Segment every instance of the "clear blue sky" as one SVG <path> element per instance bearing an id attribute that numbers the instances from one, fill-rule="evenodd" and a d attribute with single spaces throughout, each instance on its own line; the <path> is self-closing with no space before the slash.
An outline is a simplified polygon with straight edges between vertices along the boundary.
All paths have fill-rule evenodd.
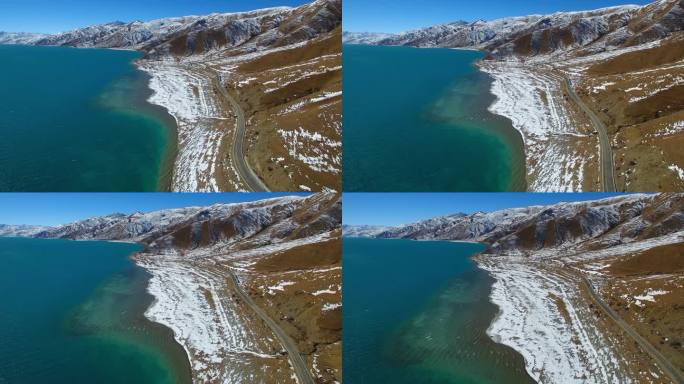
<path id="1" fill-rule="evenodd" d="M 0 31 L 53 33 L 69 30 L 86 26 L 114 21 L 128 21 L 141 20 L 146 21 L 164 17 L 208 14 L 214 12 L 225 12 L 248 11 L 262 8 L 278 6 L 295 6 L 310 2 L 305 0 L 0 0 Z"/>
<path id="2" fill-rule="evenodd" d="M 493 211 L 506 208 L 551 204 L 563 202 L 599 199 L 617 194 L 599 193 L 344 193 L 343 198 L 343 223 L 349 225 L 393 225 L 406 224 L 438 216 L 456 213 L 471 213 L 479 211 Z"/>
<path id="3" fill-rule="evenodd" d="M 175 193 L 24 193 L 0 193 L 0 224 L 58 225 L 90 217 L 115 213 L 132 213 L 138 211 L 146 212 L 168 208 L 195 206 L 204 206 L 216 203 L 227 203 L 249 201 L 287 195 L 308 195 L 304 193 Z"/>
<path id="4" fill-rule="evenodd" d="M 558 11 L 586 10 L 625 4 L 645 4 L 651 2 L 642 0 L 490 0 L 484 1 L 454 0 L 343 0 L 343 30 L 358 32 L 387 32 L 394 33 L 458 20 L 473 21 L 481 19 L 488 20 L 511 16 L 521 16 L 533 14 L 546 14 Z"/>

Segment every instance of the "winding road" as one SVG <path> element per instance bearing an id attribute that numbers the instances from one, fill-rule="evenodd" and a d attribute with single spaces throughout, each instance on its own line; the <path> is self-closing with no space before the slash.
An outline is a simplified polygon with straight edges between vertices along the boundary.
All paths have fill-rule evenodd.
<path id="1" fill-rule="evenodd" d="M 266 323 L 276 336 L 287 352 L 290 361 L 296 376 L 300 384 L 316 384 L 308 368 L 304 359 L 299 352 L 295 341 L 286 334 L 268 315 L 265 311 L 256 304 L 253 300 L 242 288 L 239 283 L 239 279 L 232 271 L 228 271 L 233 284 L 235 287 L 235 291 L 242 300 Z"/>
<path id="2" fill-rule="evenodd" d="M 580 108 L 590 120 L 598 132 L 600 150 L 601 174 L 601 182 L 603 191 L 608 192 L 615 192 L 616 190 L 613 171 L 613 156 L 609 138 L 607 133 L 607 129 L 604 123 L 596 115 L 579 97 L 575 92 L 572 86 L 570 79 L 566 77 L 565 79 L 567 86 L 569 96 Z"/>
<path id="3" fill-rule="evenodd" d="M 665 373 L 671 378 L 674 383 L 679 384 L 684 383 L 684 378 L 679 370 L 664 356 L 639 334 L 616 313 L 608 304 L 604 302 L 594 289 L 591 283 L 586 277 L 581 276 L 583 285 L 586 287 L 592 298 L 612 320 L 636 342 L 645 351 L 653 358 L 661 369 Z"/>
<path id="4" fill-rule="evenodd" d="M 269 192 L 268 188 L 250 167 L 245 158 L 244 153 L 243 146 L 245 135 L 246 126 L 245 122 L 244 111 L 236 100 L 227 92 L 219 75 L 218 74 L 214 80 L 214 85 L 220 94 L 231 106 L 236 116 L 236 129 L 233 138 L 230 155 L 233 161 L 237 173 L 249 190 L 253 192 Z"/>

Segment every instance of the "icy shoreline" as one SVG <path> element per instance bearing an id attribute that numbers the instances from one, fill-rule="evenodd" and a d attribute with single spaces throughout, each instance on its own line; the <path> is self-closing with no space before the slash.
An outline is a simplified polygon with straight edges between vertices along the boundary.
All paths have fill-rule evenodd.
<path id="1" fill-rule="evenodd" d="M 583 172 L 586 160 L 582 155 L 567 147 L 566 141 L 569 136 L 586 136 L 579 132 L 562 104 L 553 99 L 553 95 L 559 92 L 559 79 L 517 61 L 494 62 L 488 61 L 477 64 L 479 69 L 490 76 L 493 80 L 490 91 L 496 100 L 487 108 L 491 113 L 502 116 L 510 120 L 513 126 L 523 137 L 527 174 L 528 190 L 538 192 L 574 192 L 582 190 Z"/>
<path id="2" fill-rule="evenodd" d="M 531 255 L 503 255 L 481 254 L 475 257 L 477 264 L 495 279 L 489 300 L 499 308 L 499 312 L 487 330 L 487 334 L 496 342 L 510 346 L 524 357 L 526 369 L 535 380 L 544 383 L 614 382 L 629 383 L 634 381 L 634 377 L 624 374 L 630 360 L 619 352 L 614 335 L 607 333 L 595 320 L 586 297 L 581 294 L 582 277 L 566 265 L 580 262 L 603 266 L 606 259 L 631 254 L 669 244 L 680 243 L 684 237 L 684 232 L 680 231 L 650 239 L 616 245 L 608 248 L 589 252 L 570 248 L 561 252 L 568 254 L 558 259 L 559 249 L 536 252 Z M 592 271 L 583 270 L 592 281 Z"/>
<path id="3" fill-rule="evenodd" d="M 187 359 L 194 372 L 194 363 L 187 345 L 181 337 L 182 331 L 168 318 L 164 318 L 160 316 L 163 310 L 167 307 L 166 303 L 170 298 L 161 294 L 161 279 L 160 274 L 150 265 L 134 257 L 134 262 L 151 275 L 146 288 L 147 293 L 153 297 L 153 301 L 145 311 L 144 316 L 149 320 L 171 329 L 175 341 L 181 345 L 186 354 Z"/>
<path id="4" fill-rule="evenodd" d="M 248 365 L 255 364 L 254 360 L 279 358 L 277 354 L 269 353 L 270 338 L 265 341 L 246 325 L 249 321 L 241 314 L 233 300 L 227 300 L 220 293 L 226 289 L 224 278 L 180 260 L 174 260 L 172 255 L 140 255 L 134 259 L 136 264 L 144 269 L 152 276 L 148 283 L 147 292 L 154 297 L 154 301 L 146 310 L 144 314 L 149 320 L 163 325 L 172 330 L 175 339 L 184 349 L 191 367 L 193 379 L 202 382 L 214 382 L 239 383 L 246 371 Z"/>
<path id="5" fill-rule="evenodd" d="M 494 341 L 511 347 L 523 356 L 527 372 L 535 381 L 543 383 L 614 382 L 622 382 L 625 378 L 620 376 L 620 362 L 604 336 L 598 328 L 581 321 L 588 315 L 583 309 L 574 307 L 570 304 L 577 300 L 576 286 L 570 277 L 559 274 L 553 274 L 545 269 L 538 269 L 524 261 L 483 260 L 482 255 L 478 261 L 478 266 L 486 271 L 495 279 L 490 296 L 490 301 L 498 307 L 499 311 L 487 330 L 488 336 Z M 563 312 L 552 297 L 565 303 Z M 484 257 L 495 257 L 490 254 Z"/>
<path id="6" fill-rule="evenodd" d="M 175 192 L 216 192 L 220 190 L 216 176 L 218 154 L 224 134 L 223 130 L 215 128 L 216 120 L 227 120 L 221 114 L 221 109 L 207 93 L 207 89 L 211 89 L 211 79 L 201 74 L 199 70 L 191 70 L 182 65 L 169 60 L 163 61 L 140 60 L 135 65 L 150 76 L 149 87 L 154 93 L 147 99 L 149 103 L 163 107 L 174 117 L 177 127 L 177 145 L 178 151 L 173 167 L 171 189 Z M 235 189 L 239 191 L 239 186 L 235 185 Z"/>

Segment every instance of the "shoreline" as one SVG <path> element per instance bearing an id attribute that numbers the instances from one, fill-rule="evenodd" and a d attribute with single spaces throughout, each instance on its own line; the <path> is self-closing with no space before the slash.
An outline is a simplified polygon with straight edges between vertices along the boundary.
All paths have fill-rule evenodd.
<path id="1" fill-rule="evenodd" d="M 246 377 L 253 373 L 254 366 L 268 366 L 273 370 L 283 363 L 278 344 L 271 338 L 261 336 L 262 328 L 248 326 L 254 322 L 251 314 L 242 310 L 239 303 L 224 295 L 224 290 L 231 290 L 224 276 L 212 271 L 211 267 L 196 260 L 188 261 L 175 254 L 157 254 L 137 253 L 135 259 L 136 265 L 144 269 L 151 276 L 146 289 L 148 294 L 154 297 L 154 301 L 147 307 L 144 314 L 146 318 L 171 330 L 175 342 L 182 346 L 190 366 L 193 382 L 204 382 L 221 381 L 229 377 Z"/>
<path id="2" fill-rule="evenodd" d="M 580 380 L 607 382 L 624 379 L 621 375 L 621 362 L 613 349 L 610 336 L 593 324 L 587 324 L 580 320 L 590 316 L 590 309 L 582 307 L 580 294 L 576 290 L 574 278 L 562 271 L 536 264 L 520 257 L 480 254 L 474 259 L 478 266 L 495 279 L 489 299 L 500 310 L 487 329 L 487 335 L 494 341 L 511 347 L 523 356 L 527 373 L 538 382 L 560 382 Z M 558 300 L 564 303 L 561 307 Z"/>
<path id="3" fill-rule="evenodd" d="M 138 93 L 135 97 L 134 105 L 146 112 L 159 121 L 165 128 L 166 143 L 163 155 L 160 162 L 157 192 L 168 192 L 173 191 L 174 164 L 178 153 L 178 125 L 173 115 L 171 115 L 167 109 L 162 106 L 148 102 L 149 98 L 154 94 L 154 90 L 150 87 L 151 76 L 140 68 L 137 64 L 138 59 L 131 63 L 137 72 L 142 78 Z"/>
<path id="4" fill-rule="evenodd" d="M 584 125 L 577 120 L 577 113 L 566 106 L 562 96 L 565 91 L 559 73 L 553 68 L 543 65 L 528 64 L 517 61 L 478 61 L 477 68 L 493 79 L 489 92 L 496 98 L 488 108 L 491 113 L 506 118 L 519 133 L 523 141 L 528 192 L 579 192 L 592 188 L 593 175 L 586 176 L 593 168 L 599 152 L 589 150 L 597 145 L 596 139 Z"/>
<path id="5" fill-rule="evenodd" d="M 565 306 L 569 321 L 548 297 L 552 295 L 570 303 L 580 300 L 572 277 L 539 265 L 519 257 L 487 254 L 482 251 L 469 257 L 476 267 L 493 279 L 488 301 L 497 307 L 498 311 L 487 327 L 486 334 L 493 342 L 510 347 L 523 358 L 526 372 L 537 382 L 544 378 L 553 382 L 564 382 L 570 377 L 578 381 L 589 371 L 596 382 L 610 382 L 621 378 L 621 362 L 608 342 L 613 340 L 600 329 L 582 323 L 580 319 L 590 315 L 586 308 Z M 394 239 L 382 239 L 384 240 L 439 241 L 484 244 L 476 241 L 430 240 L 416 239 Z M 557 356 L 565 356 L 559 363 Z M 379 239 L 372 237 L 355 237 L 360 238 Z"/>
<path id="6" fill-rule="evenodd" d="M 188 383 L 194 382 L 194 376 L 191 367 L 192 362 L 188 351 L 185 345 L 176 338 L 176 333 L 172 326 L 148 316 L 149 309 L 154 306 L 159 299 L 149 288 L 152 280 L 154 276 L 153 272 L 140 263 L 137 256 L 143 251 L 140 249 L 126 256 L 126 257 L 134 271 L 136 269 L 144 274 L 144 294 L 148 294 L 151 299 L 146 302 L 143 301 L 142 310 L 139 314 L 151 327 L 158 328 L 161 332 L 165 333 L 164 337 L 168 337 L 167 342 L 170 342 L 181 348 L 185 353 L 185 362 L 190 370 L 185 372 L 190 380 Z M 80 242 L 99 242 L 129 244 L 136 245 L 142 248 L 144 245 L 136 241 L 116 240 L 100 240 L 94 239 L 90 240 L 68 239 L 52 239 L 48 238 L 40 240 L 62 240 Z M 168 367 L 170 375 L 175 378 L 181 378 L 176 374 L 181 374 L 175 363 Z M 157 343 L 158 347 L 162 349 L 164 345 Z M 134 277 L 139 280 L 140 277 Z M 139 272 L 135 272 L 138 276 Z"/>
<path id="7" fill-rule="evenodd" d="M 195 378 L 192 369 L 193 362 L 191 358 L 190 352 L 185 344 L 178 338 L 177 330 L 168 324 L 155 318 L 149 314 L 151 309 L 159 304 L 159 302 L 162 298 L 151 289 L 152 280 L 155 278 L 155 274 L 153 270 L 147 268 L 144 264 L 140 262 L 138 257 L 139 253 L 138 251 L 130 256 L 131 261 L 135 266 L 144 270 L 149 276 L 149 277 L 146 283 L 145 292 L 153 298 L 153 299 L 146 308 L 143 313 L 143 316 L 151 322 L 159 325 L 168 329 L 171 333 L 174 341 L 185 351 L 186 359 L 191 370 L 191 379 L 193 382 Z"/>
<path id="8" fill-rule="evenodd" d="M 153 301 L 148 305 L 143 314 L 145 318 L 154 323 L 165 327 L 171 331 L 174 341 L 180 345 L 185 352 L 186 358 L 191 369 L 191 375 L 193 382 L 195 379 L 195 371 L 194 364 L 197 363 L 193 359 L 187 344 L 180 336 L 182 332 L 175 324 L 168 319 L 158 316 L 164 310 L 156 310 L 160 307 L 165 308 L 165 301 L 171 301 L 171 299 L 162 295 L 159 291 L 153 288 L 153 281 L 160 279 L 160 274 L 140 259 L 140 253 L 135 253 L 132 257 L 132 262 L 137 266 L 143 269 L 150 277 L 147 282 L 145 290 L 147 294 L 153 297 Z"/>
<path id="9" fill-rule="evenodd" d="M 427 184 L 432 180 L 433 185 L 437 180 L 444 188 L 452 189 L 460 187 L 474 190 L 478 188 L 493 191 L 525 191 L 527 186 L 523 140 L 519 131 L 503 116 L 492 112 L 488 107 L 496 98 L 489 91 L 492 78 L 479 68 L 478 63 L 486 55 L 482 50 L 469 49 L 347 44 L 348 54 L 377 54 L 378 61 L 387 55 L 396 56 L 407 55 L 423 65 L 431 63 L 458 63 L 456 71 L 437 72 L 424 78 L 430 79 L 430 89 L 421 86 L 420 97 L 409 99 L 412 107 L 408 116 L 428 132 L 430 141 L 441 138 L 445 143 L 437 146 L 437 155 L 423 156 L 420 164 L 434 167 L 429 176 L 415 178 L 416 182 Z M 482 163 L 467 162 L 470 166 L 467 171 L 460 171 L 450 166 L 448 161 L 444 161 L 443 146 L 452 143 L 452 149 L 470 144 L 469 148 L 475 148 L 490 154 L 489 159 L 483 159 Z M 365 180 L 388 180 L 402 186 L 409 182 L 394 176 L 384 178 L 372 169 L 357 162 L 348 161 L 366 176 L 346 180 L 356 185 L 374 185 L 379 183 Z M 360 110 L 366 119 L 350 119 L 349 123 L 359 126 L 394 121 L 393 114 L 375 113 L 371 110 L 359 105 Z M 347 140 L 378 140 L 378 134 L 366 135 L 356 134 Z M 355 70 L 377 70 L 378 66 L 374 61 L 370 66 L 360 61 Z M 377 168 L 386 165 L 391 157 L 391 153 L 383 152 L 375 157 L 383 161 Z M 401 124 L 402 134 L 415 134 L 415 129 L 406 124 Z M 472 182 L 464 183 L 455 180 L 455 175 L 472 177 Z M 385 105 L 388 100 L 368 98 L 365 104 L 369 105 L 369 100 Z M 489 171 L 487 177 L 478 176 L 476 170 Z M 392 143 L 394 148 L 408 148 L 400 143 Z M 416 69 L 412 65 L 408 72 L 402 68 L 400 72 L 404 74 Z M 351 51 L 355 47 L 369 50 Z M 406 101 L 401 98 L 396 100 L 402 103 Z M 351 92 L 361 92 L 360 88 Z M 421 144 L 430 142 L 425 139 Z"/>
<path id="10" fill-rule="evenodd" d="M 184 362 L 189 370 L 182 373 L 175 364 L 169 367 L 171 375 L 176 378 L 181 378 L 176 374 L 182 374 L 185 378 L 189 379 L 188 383 L 194 382 L 194 377 L 191 368 L 191 361 L 189 357 L 188 352 L 184 345 L 177 340 L 174 330 L 166 324 L 157 321 L 147 316 L 147 312 L 151 306 L 153 306 L 158 299 L 149 289 L 150 282 L 153 277 L 152 273 L 137 262 L 135 255 L 139 252 L 135 252 L 128 257 L 133 267 L 139 269 L 145 276 L 144 287 L 144 293 L 151 297 L 140 314 L 145 321 L 149 323 L 151 327 L 158 328 L 165 334 L 164 337 L 168 337 L 168 341 L 174 344 L 184 352 Z"/>
<path id="11" fill-rule="evenodd" d="M 4 139 L 17 143 L 5 148 L 5 164 L 11 168 L 15 163 L 27 166 L 14 166 L 18 171 L 5 175 L 4 188 L 12 189 L 69 191 L 80 190 L 146 191 L 151 192 L 170 190 L 168 164 L 173 162 L 175 142 L 173 120 L 159 107 L 148 103 L 144 100 L 150 92 L 147 75 L 136 67 L 135 62 L 143 55 L 139 51 L 101 48 L 80 48 L 59 46 L 1 45 L 4 52 L 15 58 L 4 68 L 10 76 L 28 76 L 37 82 L 28 87 L 36 91 L 9 98 L 5 101 L 10 113 L 7 127 L 11 128 Z M 26 60 L 40 60 L 53 57 L 56 64 L 80 79 L 71 86 L 56 85 L 53 93 L 43 76 L 53 77 L 52 73 L 57 67 L 36 64 L 35 68 L 19 64 Z M 35 99 L 42 89 L 45 93 L 46 112 L 59 107 L 60 115 L 42 114 L 34 108 L 22 109 L 21 105 Z M 47 156 L 45 148 L 51 146 L 57 148 L 53 157 Z M 54 177 L 58 169 L 64 170 L 64 176 Z M 10 81 L 8 91 L 18 85 Z M 38 70 L 35 77 L 26 71 Z M 74 142 L 85 146 L 81 151 Z M 44 139 L 35 141 L 35 134 Z M 55 125 L 65 129 L 50 129 Z"/>
<path id="12" fill-rule="evenodd" d="M 486 332 L 488 337 L 494 342 L 500 344 L 510 347 L 523 357 L 525 364 L 525 368 L 529 375 L 537 380 L 537 376 L 533 373 L 534 367 L 528 367 L 528 356 L 516 346 L 505 342 L 508 338 L 504 338 L 505 334 L 491 331 L 496 323 L 498 322 L 504 313 L 503 306 L 495 297 L 495 288 L 499 280 L 496 274 L 489 268 L 484 265 L 481 258 L 487 255 L 482 252 L 477 252 L 468 257 L 471 261 L 475 268 L 483 271 L 494 280 L 490 288 L 489 302 L 494 305 L 499 309 L 493 319 L 491 320 Z M 452 240 L 409 239 L 395 238 L 355 237 L 351 237 L 347 236 L 346 238 L 359 238 L 385 240 L 407 240 L 421 242 L 442 242 L 453 243 L 478 244 L 486 246 L 486 244 L 478 241 Z M 512 339 L 516 337 L 516 333 L 509 337 Z M 500 297 L 506 297 L 505 293 Z"/>
<path id="13" fill-rule="evenodd" d="M 180 100 L 173 100 L 173 92 L 169 92 L 161 85 L 167 81 L 179 80 L 175 78 L 162 77 L 161 71 L 156 70 L 152 63 L 165 63 L 161 60 L 149 60 L 142 57 L 138 57 L 130 62 L 135 72 L 145 77 L 144 82 L 144 87 L 135 87 L 140 92 L 133 95 L 133 105 L 142 111 L 150 114 L 166 127 L 167 133 L 167 147 L 161 160 L 157 184 L 157 191 L 164 192 L 219 192 L 218 186 L 213 182 L 211 188 L 193 189 L 192 182 L 185 182 L 177 177 L 178 173 L 188 173 L 192 171 L 182 171 L 179 159 L 182 154 L 180 148 L 181 137 L 193 135 L 184 131 L 193 130 L 184 126 L 182 120 L 183 116 L 183 108 L 194 102 L 190 97 Z M 45 45 L 40 47 L 47 47 L 86 50 L 124 51 L 144 54 L 139 49 L 129 48 L 111 48 L 60 46 Z M 177 88 L 188 85 L 195 86 L 192 82 L 184 83 L 179 81 L 173 85 Z M 37 45 L 23 44 L 10 44 L 14 46 L 21 46 L 34 47 Z M 193 156 L 200 156 L 201 151 L 197 151 Z M 195 168 L 208 168 L 200 164 Z M 199 119 L 203 115 L 196 115 L 194 119 Z M 193 77 L 189 73 L 187 77 Z"/>
<path id="14" fill-rule="evenodd" d="M 495 280 L 488 271 L 481 267 L 475 258 L 484 251 L 486 244 L 478 241 L 430 240 L 400 239 L 364 238 L 381 241 L 394 240 L 412 241 L 417 243 L 428 242 L 457 245 L 461 244 L 478 245 L 477 249 L 463 248 L 442 248 L 440 252 L 448 258 L 458 254 L 458 258 L 464 262 L 458 267 L 448 269 L 444 283 L 420 296 L 419 300 L 406 318 L 400 318 L 402 324 L 410 324 L 416 315 L 421 319 L 419 323 L 428 322 L 429 312 L 425 310 L 433 307 L 435 300 L 442 301 L 446 300 L 447 305 L 457 304 L 462 312 L 466 303 L 473 306 L 467 308 L 474 314 L 467 319 L 477 319 L 476 328 L 471 322 L 460 323 L 449 335 L 457 339 L 470 340 L 466 343 L 446 344 L 438 343 L 439 347 L 433 347 L 440 351 L 440 356 L 477 356 L 498 373 L 507 372 L 510 382 L 531 382 L 531 376 L 527 373 L 524 361 L 525 356 L 516 349 L 494 338 L 487 331 L 491 323 L 495 321 L 500 311 L 496 303 L 489 298 Z M 452 286 L 454 280 L 458 282 L 457 294 L 469 292 L 467 298 L 459 298 L 452 302 L 453 295 L 447 287 Z M 471 340 L 470 332 L 476 332 L 479 336 Z M 429 330 L 421 325 L 414 325 L 423 331 Z M 466 249 L 470 251 L 461 255 L 459 249 Z M 443 323 L 447 318 L 441 318 L 436 322 Z M 429 332 L 430 342 L 435 334 Z M 432 350 L 424 344 L 421 349 Z M 364 239 L 356 237 L 347 237 L 347 239 Z M 438 315 L 443 316 L 445 312 L 441 310 Z M 407 338 L 415 343 L 414 337 Z M 404 333 L 403 326 L 398 328 Z M 416 357 L 415 365 L 420 360 Z M 499 369 L 509 370 L 511 371 L 499 371 Z"/>
<path id="15" fill-rule="evenodd" d="M 60 359 L 48 361 L 37 353 L 39 366 L 28 366 L 24 369 L 7 371 L 9 380 L 18 379 L 17 374 L 32 377 L 37 380 L 49 380 L 44 374 L 49 373 L 61 379 L 90 376 L 103 379 L 105 374 L 113 381 L 123 380 L 127 374 L 119 369 L 128 367 L 134 376 L 131 382 L 141 382 L 155 379 L 161 383 L 175 384 L 192 383 L 189 361 L 172 335 L 172 330 L 163 324 L 152 321 L 143 314 L 154 298 L 146 289 L 151 275 L 133 259 L 143 245 L 136 242 L 99 240 L 75 240 L 60 238 L 4 237 L 0 239 L 10 243 L 3 243 L 11 254 L 15 252 L 19 259 L 46 261 L 45 256 L 58 256 L 51 263 L 69 267 L 70 272 L 66 275 L 46 272 L 45 286 L 55 288 L 55 292 L 39 296 L 37 304 L 44 309 L 45 299 L 50 300 L 47 312 L 39 312 L 43 318 L 39 323 L 33 323 L 21 333 L 9 333 L 8 346 L 14 345 L 13 338 L 23 335 L 31 340 L 49 330 L 55 333 L 51 342 L 38 344 L 38 349 L 48 351 L 55 347 L 67 351 L 89 354 L 85 359 Z M 91 255 L 102 258 L 102 264 L 93 267 Z M 29 361 L 20 355 L 14 363 L 25 363 Z M 10 272 L 20 264 L 10 262 Z M 130 365 L 130 359 L 137 359 L 139 363 Z M 87 370 L 76 375 L 74 369 Z M 52 363 L 48 368 L 41 367 L 45 363 Z M 78 276 L 83 278 L 84 284 L 79 281 Z M 68 281 L 76 281 L 72 286 Z M 29 272 L 28 278 L 35 273 Z"/>
<path id="16" fill-rule="evenodd" d="M 226 133 L 222 129 L 215 127 L 217 121 L 230 120 L 232 118 L 221 116 L 221 108 L 207 92 L 211 87 L 211 80 L 199 71 L 192 71 L 181 64 L 166 60 L 138 60 L 135 64 L 138 70 L 145 72 L 150 78 L 147 86 L 153 91 L 146 100 L 149 104 L 163 108 L 174 119 L 176 126 L 176 155 L 172 165 L 170 189 L 175 192 L 217 192 L 226 188 L 220 188 L 216 170 L 222 167 L 219 151 Z M 240 185 L 236 184 L 232 186 L 235 191 L 242 191 Z"/>
<path id="17" fill-rule="evenodd" d="M 531 192 L 578 192 L 598 189 L 598 165 L 599 157 L 597 137 L 593 133 L 593 128 L 583 117 L 582 112 L 577 110 L 563 98 L 566 91 L 564 76 L 568 75 L 552 64 L 541 61 L 527 63 L 517 60 L 497 61 L 480 59 L 474 62 L 476 69 L 490 80 L 491 84 L 486 92 L 494 98 L 485 110 L 492 115 L 506 120 L 521 142 L 522 161 L 524 168 L 524 175 L 518 175 L 513 163 L 511 180 L 514 184 L 517 177 L 522 179 L 522 187 Z M 346 44 L 350 45 L 403 47 L 417 49 L 440 49 L 485 52 L 479 49 L 469 48 L 416 47 L 408 46 L 365 44 Z M 508 190 L 518 190 L 518 186 L 512 185 Z M 506 136 L 506 132 L 495 132 L 502 136 Z"/>
<path id="18" fill-rule="evenodd" d="M 482 77 L 483 81 L 487 83 L 487 90 L 481 90 L 482 105 L 478 104 L 491 127 L 487 128 L 504 143 L 508 149 L 511 155 L 509 180 L 507 188 L 504 192 L 525 192 L 529 189 L 528 170 L 528 163 L 526 153 L 525 138 L 521 131 L 515 127 L 510 118 L 495 112 L 491 110 L 491 106 L 498 101 L 498 96 L 492 92 L 493 85 L 496 79 L 481 68 L 480 64 L 485 59 L 478 59 L 472 63 L 478 77 Z M 472 51 L 485 52 L 472 49 Z"/>

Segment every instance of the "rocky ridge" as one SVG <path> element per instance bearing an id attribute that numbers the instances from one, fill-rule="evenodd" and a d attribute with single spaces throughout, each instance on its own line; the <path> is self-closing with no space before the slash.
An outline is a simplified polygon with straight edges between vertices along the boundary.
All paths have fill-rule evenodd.
<path id="1" fill-rule="evenodd" d="M 274 241 L 282 240 L 290 236 L 309 236 L 336 229 L 341 219 L 341 205 L 339 201 L 329 207 L 327 211 L 319 212 L 314 221 L 306 223 L 309 227 L 301 227 L 302 222 L 297 219 L 313 216 L 323 202 L 329 203 L 337 194 L 328 192 L 306 198 L 289 196 L 244 203 L 216 204 L 206 207 L 193 207 L 168 209 L 145 213 L 139 212 L 131 214 L 118 213 L 87 219 L 53 227 L 23 225 L 19 226 L 0 225 L 0 236 L 20 236 L 42 238 L 58 238 L 76 240 L 110 240 L 140 242 L 159 249 L 163 247 L 189 249 L 199 248 L 218 244 L 231 243 L 259 234 L 261 238 L 266 238 L 265 233 L 272 235 L 270 239 Z"/>
<path id="2" fill-rule="evenodd" d="M 245 12 L 227 13 L 215 13 L 204 16 L 191 16 L 164 18 L 150 21 L 116 22 L 95 25 L 50 35 L 41 34 L 0 32 L 0 44 L 9 44 L 18 43 L 35 45 L 66 46 L 86 48 L 114 48 L 139 50 L 156 57 L 170 55 L 200 54 L 208 51 L 241 47 L 243 54 L 270 47 L 284 46 L 310 40 L 323 33 L 329 32 L 339 24 L 340 14 L 340 2 L 335 0 L 318 0 L 310 4 L 295 8 L 287 7 L 268 8 Z"/>
<path id="3" fill-rule="evenodd" d="M 399 238 L 419 240 L 451 240 L 484 242 L 490 246 L 484 253 L 507 254 L 512 252 L 533 255 L 547 249 L 591 249 L 610 246 L 662 236 L 684 230 L 684 195 L 677 194 L 651 195 L 638 194 L 613 197 L 594 201 L 561 203 L 549 206 L 534 206 L 468 214 L 457 214 L 439 217 L 392 228 L 378 228 L 374 231 L 350 226 L 343 227 L 346 236 L 385 238 Z"/>

